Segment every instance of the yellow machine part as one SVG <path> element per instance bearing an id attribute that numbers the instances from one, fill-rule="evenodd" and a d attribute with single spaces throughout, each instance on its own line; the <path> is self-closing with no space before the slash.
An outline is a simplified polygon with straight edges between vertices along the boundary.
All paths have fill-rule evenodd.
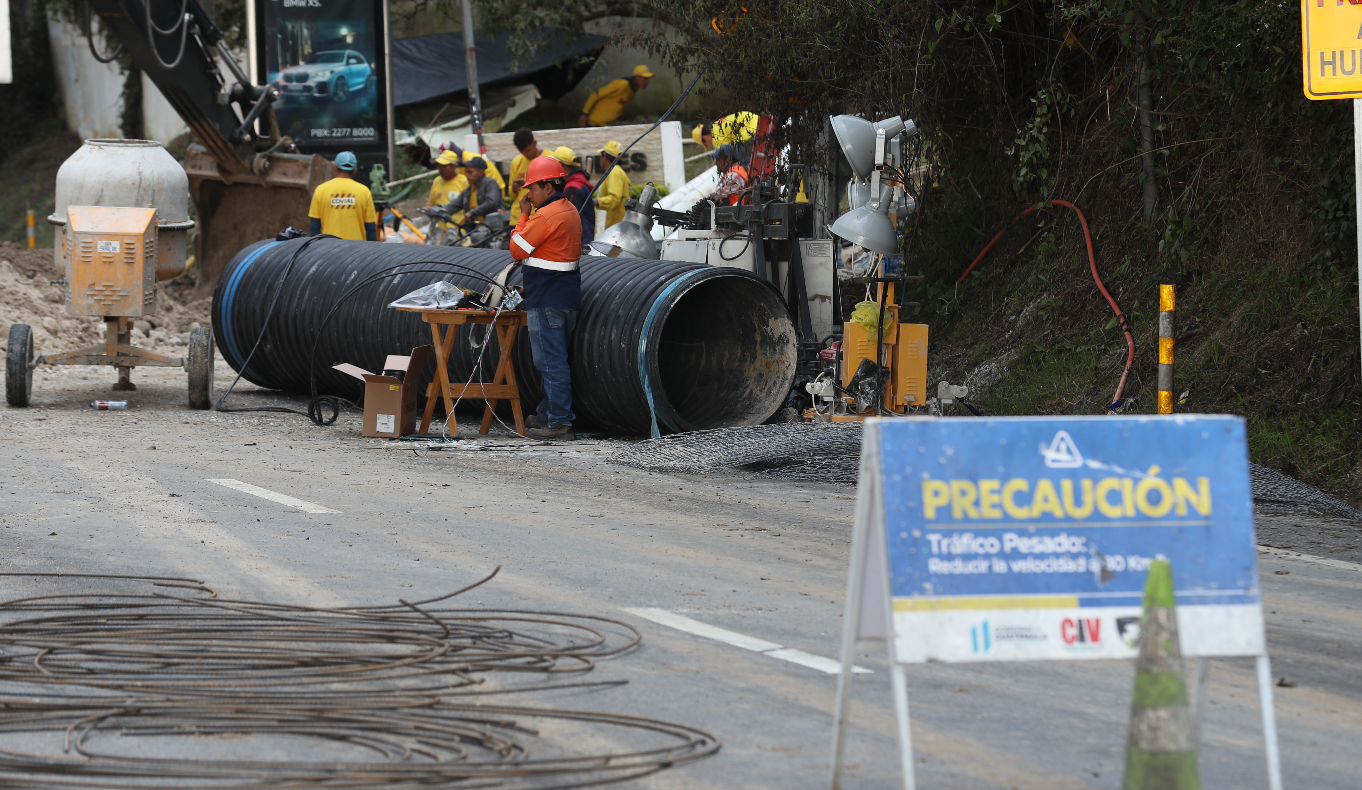
<path id="1" fill-rule="evenodd" d="M 857 322 L 846 322 L 843 326 L 843 343 L 842 347 L 843 365 L 841 386 L 846 389 L 849 385 L 863 359 L 874 359 L 877 336 L 877 332 L 866 328 Z M 886 356 L 880 360 L 882 364 L 892 364 L 893 354 L 892 348 L 897 340 L 897 333 L 883 337 L 883 342 L 887 349 Z M 886 305 L 886 324 L 898 325 L 897 318 L 898 305 Z"/>
<path id="2" fill-rule="evenodd" d="M 882 361 L 890 367 L 891 375 L 886 387 L 884 404 L 886 409 L 901 413 L 909 406 L 925 406 L 927 398 L 928 325 L 897 323 L 895 334 L 883 338 L 885 350 Z M 843 324 L 842 367 L 842 387 L 848 388 L 862 360 L 875 358 L 876 334 L 853 322 Z M 898 306 L 893 306 L 896 319 Z"/>
<path id="3" fill-rule="evenodd" d="M 157 211 L 151 208 L 71 206 L 67 210 L 67 223 L 61 234 L 64 267 L 70 295 L 67 306 L 69 314 L 83 316 L 143 316 L 148 305 L 153 304 L 157 265 Z"/>

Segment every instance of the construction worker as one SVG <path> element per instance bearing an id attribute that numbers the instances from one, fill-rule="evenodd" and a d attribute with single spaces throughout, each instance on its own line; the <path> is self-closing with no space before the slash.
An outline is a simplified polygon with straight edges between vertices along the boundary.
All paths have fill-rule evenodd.
<path id="1" fill-rule="evenodd" d="M 636 93 L 646 88 L 655 74 L 645 65 L 637 65 L 631 76 L 614 80 L 591 94 L 588 98 L 579 117 L 578 127 L 595 126 L 606 126 L 612 124 L 621 116 L 624 106 L 633 99 Z"/>
<path id="2" fill-rule="evenodd" d="M 522 288 L 534 363 L 541 375 L 542 397 L 536 413 L 530 419 L 529 438 L 574 441 L 571 376 L 569 352 L 581 302 L 581 280 L 578 268 L 581 251 L 581 227 L 577 210 L 562 194 L 567 178 L 563 165 L 553 156 L 539 156 L 531 162 L 526 173 L 527 195 L 522 198 L 520 219 L 512 234 L 509 248 L 513 258 L 523 263 Z"/>
<path id="3" fill-rule="evenodd" d="M 589 199 L 593 188 L 590 179 L 582 168 L 574 150 L 562 145 L 550 154 L 563 165 L 567 178 L 563 196 L 578 209 L 582 224 L 582 244 L 587 245 L 594 239 L 595 227 L 595 210 Z"/>
<path id="4" fill-rule="evenodd" d="M 625 213 L 624 202 L 630 198 L 632 185 L 627 174 L 617 163 L 622 151 L 618 142 L 612 140 L 607 143 L 605 147 L 599 150 L 601 169 L 608 172 L 596 193 L 596 206 L 606 212 L 606 219 L 602 231 L 622 221 Z"/>
<path id="5" fill-rule="evenodd" d="M 715 190 L 711 196 L 716 204 L 737 205 L 741 198 L 742 192 L 748 188 L 748 175 L 746 170 L 739 162 L 739 152 L 734 144 L 728 143 L 709 153 L 720 173 Z"/>
<path id="6" fill-rule="evenodd" d="M 333 163 L 334 177 L 318 186 L 313 193 L 309 212 L 310 224 L 310 235 L 328 234 L 343 239 L 377 241 L 377 216 L 370 190 L 354 179 L 353 175 L 358 166 L 357 157 L 351 152 L 346 151 L 338 153 Z"/>
<path id="7" fill-rule="evenodd" d="M 771 141 L 774 131 L 774 119 L 746 111 L 740 111 L 723 117 L 711 124 L 702 124 L 695 127 L 691 134 L 692 139 L 709 151 L 726 144 L 733 144 L 739 153 L 739 160 L 749 171 L 749 179 L 758 180 L 765 178 L 774 171 L 775 155 Z"/>
<path id="8" fill-rule="evenodd" d="M 510 194 L 508 190 L 506 182 L 496 166 L 485 158 L 470 150 L 462 150 L 462 157 L 464 165 L 463 170 L 466 176 L 469 161 L 475 157 L 482 159 L 484 163 L 483 169 L 486 175 L 490 176 L 499 187 L 503 194 L 503 205 L 506 196 Z"/>
<path id="9" fill-rule="evenodd" d="M 527 128 L 520 128 L 513 135 L 513 143 L 519 153 L 512 161 L 510 168 L 510 216 L 513 223 L 518 221 L 520 213 L 520 200 L 527 194 L 524 182 L 529 163 L 543 153 L 539 147 L 533 131 Z"/>
<path id="10" fill-rule="evenodd" d="M 458 194 L 451 197 L 450 205 L 462 213 L 464 223 L 479 222 L 489 213 L 503 209 L 504 203 L 502 189 L 495 180 L 487 175 L 488 169 L 486 161 L 482 157 L 474 156 L 464 162 L 465 177 L 469 185 Z"/>
<path id="11" fill-rule="evenodd" d="M 433 180 L 428 199 L 428 205 L 433 208 L 448 204 L 453 197 L 463 192 L 469 185 L 467 178 L 460 171 L 461 154 L 453 150 L 445 150 L 433 161 L 440 174 Z M 462 210 L 453 215 L 452 222 L 438 222 L 438 227 L 444 229 L 462 223 L 464 219 Z"/>
<path id="12" fill-rule="evenodd" d="M 757 133 L 760 117 L 756 113 L 741 111 L 723 117 L 713 123 L 700 124 L 692 130 L 692 139 L 703 146 L 706 150 L 711 150 L 726 143 L 743 143 L 752 139 Z"/>

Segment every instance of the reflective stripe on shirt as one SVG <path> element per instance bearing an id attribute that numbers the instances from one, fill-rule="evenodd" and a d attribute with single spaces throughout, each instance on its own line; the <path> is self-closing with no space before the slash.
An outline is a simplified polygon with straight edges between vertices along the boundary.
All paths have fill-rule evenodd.
<path id="1" fill-rule="evenodd" d="M 535 247 L 531 245 L 526 241 L 523 238 L 519 233 L 514 233 L 512 236 L 512 240 L 523 250 L 527 253 L 534 253 Z"/>

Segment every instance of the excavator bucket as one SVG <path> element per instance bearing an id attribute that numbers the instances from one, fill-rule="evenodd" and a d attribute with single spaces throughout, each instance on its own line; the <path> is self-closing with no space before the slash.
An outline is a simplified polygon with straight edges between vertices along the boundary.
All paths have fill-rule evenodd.
<path id="1" fill-rule="evenodd" d="M 193 144 L 188 150 L 185 161 L 191 196 L 196 209 L 199 232 L 193 245 L 197 267 L 196 296 L 210 294 L 225 266 L 240 249 L 257 241 L 273 238 L 288 226 L 306 231 L 309 225 L 308 211 L 313 190 L 332 175 L 331 163 L 319 155 L 273 154 L 255 161 L 267 163 L 260 173 L 224 171 L 206 148 Z"/>

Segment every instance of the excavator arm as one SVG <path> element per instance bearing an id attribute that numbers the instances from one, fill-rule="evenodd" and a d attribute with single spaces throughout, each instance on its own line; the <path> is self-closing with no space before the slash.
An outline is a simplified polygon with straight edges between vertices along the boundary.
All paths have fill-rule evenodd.
<path id="1" fill-rule="evenodd" d="M 193 247 L 198 268 L 197 290 L 212 289 L 218 275 L 237 250 L 257 240 L 273 236 L 287 224 L 305 228 L 308 205 L 313 189 L 330 175 L 330 165 L 320 156 L 298 154 L 291 138 L 280 136 L 271 106 L 279 96 L 275 86 L 255 86 L 224 45 L 222 33 L 195 0 L 88 0 L 94 12 L 187 124 L 198 142 L 187 151 L 185 165 L 200 228 Z M 228 79 L 217 65 L 219 58 L 231 74 Z"/>

